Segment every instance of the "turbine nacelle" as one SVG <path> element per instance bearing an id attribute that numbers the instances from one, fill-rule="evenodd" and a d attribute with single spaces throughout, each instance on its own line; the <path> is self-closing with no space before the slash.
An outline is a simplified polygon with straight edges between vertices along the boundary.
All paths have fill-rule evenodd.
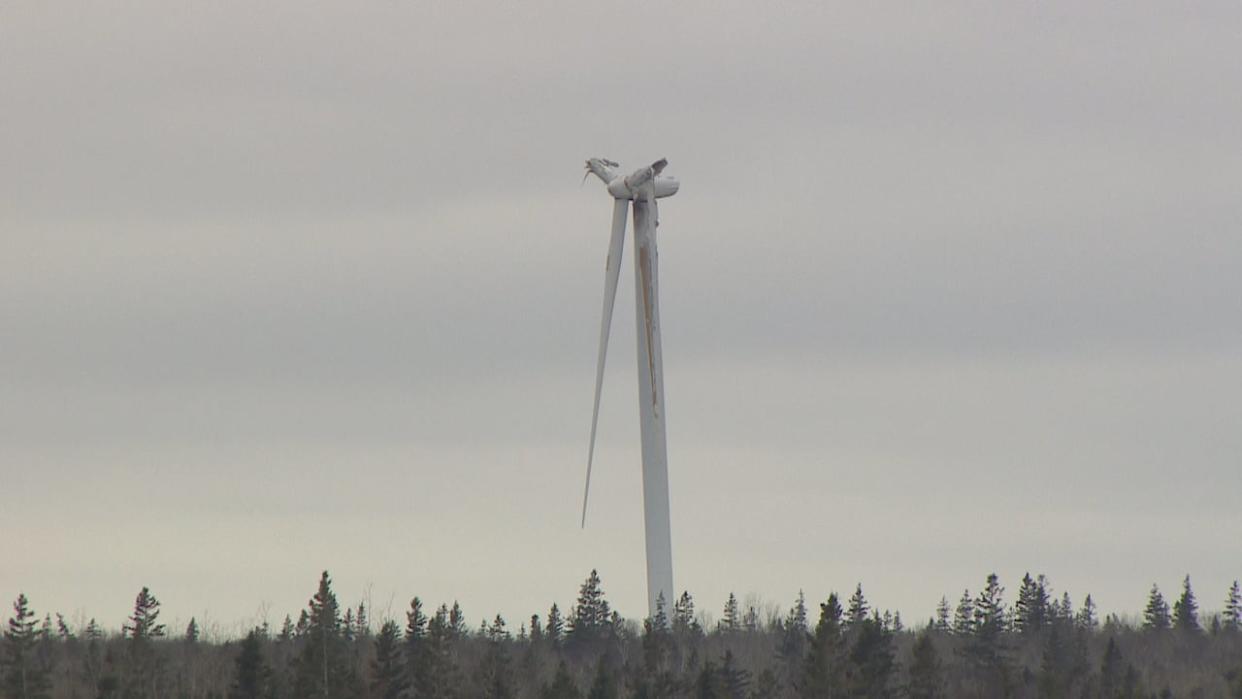
<path id="1" fill-rule="evenodd" d="M 607 185 L 608 191 L 614 198 L 630 200 L 648 198 L 651 188 L 648 184 L 653 184 L 655 198 L 662 198 L 674 195 L 679 189 L 680 184 L 677 178 L 660 174 L 667 164 L 667 160 L 662 159 L 648 167 L 641 168 L 627 176 L 620 175 L 618 171 L 620 166 L 616 162 L 601 158 L 591 158 L 586 163 L 587 169 Z"/>

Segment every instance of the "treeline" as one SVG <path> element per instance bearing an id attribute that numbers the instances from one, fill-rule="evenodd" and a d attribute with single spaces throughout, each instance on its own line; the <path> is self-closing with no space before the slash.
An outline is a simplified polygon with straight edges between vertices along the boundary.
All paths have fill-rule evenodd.
<path id="1" fill-rule="evenodd" d="M 1045 576 L 1024 576 L 1010 605 L 996 575 L 990 575 L 977 595 L 966 591 L 954 605 L 944 598 L 928 621 L 907 628 L 899 615 L 872 607 L 859 585 L 844 602 L 834 593 L 818 605 L 808 605 L 801 592 L 787 613 L 766 615 L 729 595 L 719 622 L 709 628 L 688 592 L 641 624 L 621 617 L 607 602 L 599 577 L 594 570 L 581 586 L 576 604 L 564 613 L 556 605 L 515 625 L 498 615 L 471 629 L 458 603 L 430 608 L 414 596 L 401 622 L 388 618 L 372 625 L 366 605 L 341 608 L 327 572 L 296 621 L 288 615 L 279 630 L 257 626 L 242 639 L 204 640 L 194 619 L 175 637 L 159 622 L 160 602 L 144 587 L 119 634 L 105 633 L 94 620 L 75 630 L 58 614 L 38 617 L 25 595 L 19 595 L 5 629 L 0 664 L 3 696 L 19 699 L 474 699 L 775 699 L 853 697 L 1066 697 L 1070 698 L 1242 697 L 1242 595 L 1236 580 L 1226 595 L 1224 611 L 1203 621 L 1188 577 L 1172 607 L 1154 585 L 1140 625 L 1128 624 L 1114 616 L 1099 620 L 1089 594 L 1076 608 L 1066 593 L 1056 598 Z"/>

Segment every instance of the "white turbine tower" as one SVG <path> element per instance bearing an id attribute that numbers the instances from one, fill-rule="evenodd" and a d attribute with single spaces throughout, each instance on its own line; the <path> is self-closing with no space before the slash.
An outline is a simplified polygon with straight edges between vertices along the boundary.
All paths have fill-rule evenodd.
<path id="1" fill-rule="evenodd" d="M 601 179 L 614 199 L 611 239 L 606 265 L 605 289 L 582 519 L 584 528 L 606 353 L 621 263 L 629 201 L 634 202 L 635 282 L 637 313 L 637 353 L 642 453 L 642 470 L 649 615 L 656 616 L 658 600 L 671 604 L 673 596 L 670 514 L 665 425 L 664 419 L 665 407 L 658 304 L 657 255 L 656 236 L 658 221 L 657 199 L 675 194 L 679 188 L 678 180 L 661 174 L 668 161 L 662 159 L 627 176 L 618 174 L 619 164 L 605 159 L 593 158 L 586 162 L 587 169 Z"/>

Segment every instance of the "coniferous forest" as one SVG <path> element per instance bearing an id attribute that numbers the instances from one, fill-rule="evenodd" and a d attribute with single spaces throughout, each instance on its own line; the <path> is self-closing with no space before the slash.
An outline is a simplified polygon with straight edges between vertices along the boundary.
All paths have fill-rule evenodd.
<path id="1" fill-rule="evenodd" d="M 160 601 L 143 587 L 119 631 L 107 631 L 94 619 L 74 629 L 60 614 L 38 613 L 24 594 L 17 597 L 5 627 L 0 662 L 2 696 L 14 698 L 189 699 L 467 699 L 477 697 L 500 699 L 791 699 L 797 697 L 1057 697 L 1088 698 L 1175 697 L 1242 697 L 1242 594 L 1236 581 L 1221 597 L 1222 611 L 1204 619 L 1188 577 L 1172 606 L 1154 584 L 1140 622 L 1128 623 L 1112 616 L 1099 620 L 1090 594 L 1076 603 L 1066 592 L 1057 596 L 1044 576 L 1024 576 L 1011 594 L 990 574 L 978 591 L 943 599 L 927 618 L 906 624 L 899 615 L 874 607 L 858 585 L 848 596 L 808 602 L 800 592 L 785 612 L 742 605 L 734 595 L 706 615 L 687 592 L 652 618 L 638 622 L 620 617 L 610 606 L 594 570 L 582 584 L 575 605 L 512 621 L 496 615 L 474 628 L 457 602 L 432 606 L 414 596 L 402 618 L 373 621 L 365 605 L 341 604 L 325 571 L 305 609 L 276 628 L 260 625 L 239 638 L 207 638 L 193 618 L 185 629 L 169 629 L 159 621 Z"/>

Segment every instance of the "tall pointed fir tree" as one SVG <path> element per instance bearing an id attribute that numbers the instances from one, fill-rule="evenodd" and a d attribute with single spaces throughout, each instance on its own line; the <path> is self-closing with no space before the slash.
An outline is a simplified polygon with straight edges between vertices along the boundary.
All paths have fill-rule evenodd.
<path id="1" fill-rule="evenodd" d="M 1013 626 L 1015 631 L 1025 634 L 1031 634 L 1041 632 L 1050 618 L 1051 607 L 1045 576 L 1039 575 L 1037 580 L 1032 578 L 1028 571 L 1024 576 L 1019 587 L 1017 598 L 1014 605 L 1013 616 Z"/>
<path id="2" fill-rule="evenodd" d="M 688 591 L 684 591 L 673 604 L 673 615 L 671 621 L 671 627 L 674 634 L 681 638 L 700 635 L 702 630 L 696 617 L 695 610 L 695 604 L 692 597 Z"/>
<path id="3" fill-rule="evenodd" d="M 1144 612 L 1144 620 L 1142 626 L 1144 630 L 1157 632 L 1167 630 L 1170 626 L 1169 607 L 1157 585 L 1153 584 L 1149 595 L 1149 599 Z"/>
<path id="4" fill-rule="evenodd" d="M 126 681 L 127 694 L 133 697 L 156 699 L 162 696 L 160 659 L 152 645 L 155 639 L 165 636 L 165 625 L 159 624 L 160 602 L 147 587 L 143 587 L 135 598 L 134 610 L 122 629 L 128 640 L 128 656 L 129 664 Z"/>
<path id="5" fill-rule="evenodd" d="M 946 596 L 942 597 L 936 608 L 934 620 L 930 625 L 932 629 L 939 633 L 948 633 L 952 631 L 951 621 L 951 607 Z"/>
<path id="6" fill-rule="evenodd" d="M 1239 581 L 1235 580 L 1229 590 L 1225 601 L 1224 610 L 1222 614 L 1222 620 L 1225 630 L 1231 632 L 1237 632 L 1242 629 L 1242 588 L 1240 588 Z"/>
<path id="7" fill-rule="evenodd" d="M 309 699 L 320 697 L 331 699 L 347 696 L 355 690 L 358 679 L 351 670 L 348 652 L 342 628 L 342 618 L 336 597 L 331 587 L 331 581 L 328 571 L 323 571 L 317 591 L 308 603 L 306 641 L 299 660 L 295 680 L 295 695 Z"/>
<path id="8" fill-rule="evenodd" d="M 836 593 L 831 593 L 826 602 L 820 604 L 820 616 L 811 640 L 798 690 L 801 695 L 807 697 L 829 697 L 844 696 L 847 689 L 847 656 L 848 648 L 843 635 L 842 623 L 843 613 Z"/>
<path id="9" fill-rule="evenodd" d="M 968 589 L 964 592 L 955 609 L 952 631 L 955 635 L 962 636 L 968 636 L 972 634 L 974 629 L 974 602 Z"/>
<path id="10" fill-rule="evenodd" d="M 235 660 L 234 679 L 229 691 L 228 699 L 268 699 L 271 695 L 270 685 L 271 671 L 263 655 L 261 635 L 258 630 L 252 629 L 240 644 L 239 653 Z"/>
<path id="11" fill-rule="evenodd" d="M 858 623 L 853 630 L 855 640 L 849 654 L 850 664 L 850 676 L 849 681 L 851 696 L 864 697 L 891 697 L 894 691 L 893 680 L 896 671 L 895 654 L 893 648 L 892 633 L 886 625 L 874 616 L 870 619 L 866 619 Z"/>
<path id="12" fill-rule="evenodd" d="M 603 639 L 610 626 L 610 607 L 604 596 L 600 578 L 597 571 L 593 569 L 580 588 L 579 596 L 568 625 L 567 639 L 574 643 L 589 643 Z"/>
<path id="13" fill-rule="evenodd" d="M 555 647 L 560 645 L 564 638 L 565 627 L 563 618 L 557 604 L 553 603 L 550 608 L 547 616 L 546 635 L 548 641 Z"/>
<path id="14" fill-rule="evenodd" d="M 1184 578 L 1182 594 L 1173 606 L 1172 624 L 1178 630 L 1183 632 L 1196 633 L 1202 630 L 1198 617 L 1198 605 L 1191 587 L 1190 579 L 1188 575 Z"/>
<path id="15" fill-rule="evenodd" d="M 1081 629 L 1085 631 L 1091 632 L 1097 629 L 1099 625 L 1096 612 L 1096 606 L 1090 594 L 1087 594 L 1081 607 L 1075 619 L 1076 625 Z"/>
<path id="16" fill-rule="evenodd" d="M 780 654 L 789 665 L 795 666 L 801 662 L 808 641 L 808 618 L 804 592 L 799 590 L 798 596 L 783 622 L 782 636 L 780 646 Z"/>
<path id="17" fill-rule="evenodd" d="M 1000 696 L 1008 693 L 1010 688 L 1009 670 L 1003 636 L 1006 624 L 1005 609 L 1002 597 L 1004 589 L 999 583 L 997 574 L 993 573 L 987 577 L 985 585 L 974 602 L 974 619 L 970 640 L 964 649 L 966 657 L 991 696 Z"/>
<path id="18" fill-rule="evenodd" d="M 720 630 L 726 633 L 733 633 L 741 630 L 741 619 L 739 605 L 736 596 L 731 591 L 724 607 L 722 619 L 719 625 Z"/>
<path id="19" fill-rule="evenodd" d="M 390 619 L 382 624 L 374 641 L 374 656 L 371 661 L 371 696 L 375 699 L 400 699 L 404 696 L 406 687 L 404 666 L 402 661 L 401 632 L 396 622 Z"/>
<path id="20" fill-rule="evenodd" d="M 5 668 L 3 685 L 6 696 L 18 699 L 44 699 L 50 695 L 51 686 L 46 667 L 35 658 L 38 634 L 34 611 L 30 608 L 28 600 L 24 594 L 19 594 L 13 605 L 13 616 L 9 618 L 4 634 L 3 662 L 0 666 Z"/>
<path id="21" fill-rule="evenodd" d="M 844 624 L 847 629 L 851 629 L 856 628 L 869 618 L 870 607 L 863 594 L 861 587 L 861 583 L 858 583 L 854 592 L 848 600 L 847 607 L 845 614 Z"/>

